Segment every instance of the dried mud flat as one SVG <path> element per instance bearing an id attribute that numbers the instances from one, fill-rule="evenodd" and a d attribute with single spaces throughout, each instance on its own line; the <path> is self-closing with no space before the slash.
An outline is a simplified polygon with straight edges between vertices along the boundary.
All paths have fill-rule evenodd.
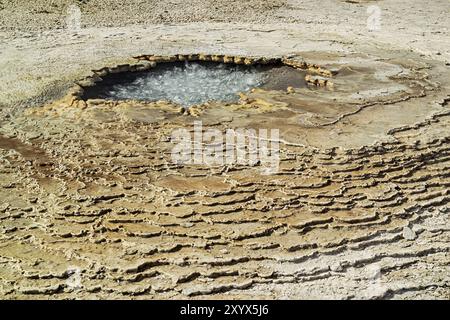
<path id="1" fill-rule="evenodd" d="M 64 32 L 12 31 L 6 28 L 2 34 L 0 158 L 0 296 L 7 299 L 134 298 L 262 299 L 337 298 L 450 299 L 449 139 L 450 111 L 449 47 L 445 21 L 402 29 L 415 18 L 393 19 L 407 8 L 421 7 L 418 1 L 348 3 L 328 0 L 323 12 L 316 14 L 312 2 L 284 2 L 266 22 L 247 24 L 230 14 L 233 24 L 207 22 L 179 25 L 145 25 L 84 28 L 80 34 L 67 36 Z M 152 61 L 196 59 L 244 62 L 241 56 L 279 60 L 306 73 L 307 87 L 279 90 L 256 90 L 242 97 L 240 104 L 213 103 L 184 112 L 169 103 L 85 101 L 79 99 L 81 88 L 91 85 L 106 73 L 152 67 Z M 281 170 L 275 175 L 262 175 L 260 166 L 207 166 L 174 164 L 171 160 L 171 133 L 178 128 L 192 128 L 194 121 L 202 121 L 205 129 L 250 128 L 280 129 Z M 377 3 L 385 9 L 383 27 L 377 35 L 364 32 L 366 3 Z M 428 32 L 426 41 L 417 34 Z M 337 24 L 322 25 L 329 19 Z M 341 22 L 347 18 L 352 27 Z"/>

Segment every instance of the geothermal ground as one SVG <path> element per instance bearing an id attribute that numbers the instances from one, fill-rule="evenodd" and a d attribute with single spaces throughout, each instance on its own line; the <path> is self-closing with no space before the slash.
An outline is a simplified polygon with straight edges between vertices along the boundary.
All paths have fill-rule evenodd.
<path id="1" fill-rule="evenodd" d="M 0 297 L 6 299 L 124 299 L 243 299 L 300 299 L 323 298 L 346 299 L 450 299 L 450 193 L 450 79 L 449 0 L 342 1 L 323 0 L 318 9 L 316 1 L 160 1 L 11 1 L 0 0 Z M 116 101 L 87 98 L 83 95 L 109 75 L 140 71 L 150 72 L 159 64 L 185 60 L 222 62 L 232 64 L 281 63 L 302 75 L 300 81 L 290 71 L 272 87 L 263 87 L 241 94 L 239 103 L 211 102 L 186 109 L 172 102 Z M 280 161 L 278 173 L 264 174 L 260 165 L 202 165 L 174 163 L 171 158 L 173 130 L 181 129 L 194 130 L 194 121 L 201 121 L 204 129 L 279 129 Z M 67 29 L 66 13 L 69 4 L 77 4 L 82 14 L 81 30 Z M 370 5 L 380 7 L 380 29 L 370 31 Z"/>

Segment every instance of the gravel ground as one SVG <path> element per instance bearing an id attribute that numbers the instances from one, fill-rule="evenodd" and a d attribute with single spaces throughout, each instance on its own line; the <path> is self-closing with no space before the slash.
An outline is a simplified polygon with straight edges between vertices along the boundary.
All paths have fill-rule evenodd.
<path id="1" fill-rule="evenodd" d="M 31 2 L 24 0 L 1 0 L 0 7 L 4 9 L 0 11 L 0 26 L 2 30 L 34 31 L 65 28 L 64 16 L 71 4 L 77 5 L 83 13 L 82 27 L 111 27 L 124 26 L 132 24 L 165 24 L 199 22 L 250 22 L 261 23 L 273 21 L 276 10 L 286 5 L 285 0 L 266 1 L 262 0 L 241 1 L 237 0 L 214 1 L 208 0 L 195 0 L 181 1 L 177 0 L 167 1 L 159 1 L 151 0 L 147 1 L 137 0 L 124 1 L 116 0 L 82 0 L 78 1 L 68 0 L 54 0 L 50 1 L 40 0 Z"/>

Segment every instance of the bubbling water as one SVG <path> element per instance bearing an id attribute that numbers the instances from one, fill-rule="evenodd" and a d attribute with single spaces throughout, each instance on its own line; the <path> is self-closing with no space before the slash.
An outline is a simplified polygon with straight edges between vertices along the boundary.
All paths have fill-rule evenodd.
<path id="1" fill-rule="evenodd" d="M 162 67 L 154 69 L 127 81 L 119 81 L 107 87 L 101 95 L 104 99 L 123 100 L 139 100 L 150 101 L 167 100 L 181 105 L 185 107 L 205 103 L 209 101 L 234 102 L 239 100 L 238 92 L 247 92 L 251 89 L 263 85 L 268 76 L 264 68 L 253 66 L 232 65 L 216 63 L 209 63 L 187 62 L 188 63 Z"/>

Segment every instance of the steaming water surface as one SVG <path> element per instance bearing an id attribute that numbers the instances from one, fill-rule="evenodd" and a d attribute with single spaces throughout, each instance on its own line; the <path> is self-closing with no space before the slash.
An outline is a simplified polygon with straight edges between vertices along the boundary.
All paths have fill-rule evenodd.
<path id="1" fill-rule="evenodd" d="M 223 64 L 190 62 L 190 63 L 173 64 L 153 69 L 149 72 L 142 73 L 132 78 L 122 79 L 104 88 L 99 94 L 101 98 L 119 100 L 127 100 L 132 99 L 149 101 L 166 100 L 174 102 L 186 107 L 197 104 L 201 104 L 213 100 L 227 102 L 234 102 L 239 100 L 238 93 L 248 91 L 263 84 L 268 77 L 267 69 L 261 67 Z"/>

